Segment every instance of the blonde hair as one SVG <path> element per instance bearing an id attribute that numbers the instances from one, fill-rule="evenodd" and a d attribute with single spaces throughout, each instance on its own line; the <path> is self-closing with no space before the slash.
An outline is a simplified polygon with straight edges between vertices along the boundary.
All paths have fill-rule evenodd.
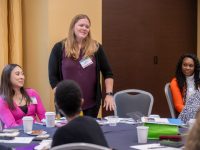
<path id="1" fill-rule="evenodd" d="M 88 16 L 83 14 L 77 14 L 72 20 L 69 28 L 68 37 L 65 42 L 65 51 L 66 57 L 70 57 L 76 59 L 80 58 L 79 57 L 79 51 L 78 42 L 76 41 L 76 37 L 74 31 L 74 27 L 77 22 L 81 19 L 87 19 L 91 26 L 91 24 L 90 20 Z M 97 50 L 99 46 L 97 42 L 98 41 L 93 40 L 91 36 L 91 32 L 89 31 L 88 35 L 83 41 L 82 45 L 84 57 L 92 56 Z"/>

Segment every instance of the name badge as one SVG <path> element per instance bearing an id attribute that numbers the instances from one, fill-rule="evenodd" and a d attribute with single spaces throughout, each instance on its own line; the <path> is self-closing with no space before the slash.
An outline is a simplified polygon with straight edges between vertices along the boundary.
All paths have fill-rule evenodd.
<path id="1" fill-rule="evenodd" d="M 34 104 L 37 104 L 37 100 L 36 97 L 31 97 L 31 101 L 33 102 L 30 103 Z"/>
<path id="2" fill-rule="evenodd" d="M 89 57 L 85 58 L 84 58 L 79 61 L 83 69 L 84 68 L 85 68 L 92 64 L 93 64 L 93 62 L 91 58 Z"/>

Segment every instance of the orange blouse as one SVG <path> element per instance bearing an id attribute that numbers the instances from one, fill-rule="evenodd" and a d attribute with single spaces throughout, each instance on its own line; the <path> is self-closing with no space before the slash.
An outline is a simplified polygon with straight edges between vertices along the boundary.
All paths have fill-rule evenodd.
<path id="1" fill-rule="evenodd" d="M 174 104 L 176 111 L 180 113 L 184 107 L 185 106 L 185 102 L 184 102 L 182 94 L 178 86 L 178 83 L 176 78 L 173 78 L 171 82 L 170 81 L 170 86 L 172 94 Z"/>

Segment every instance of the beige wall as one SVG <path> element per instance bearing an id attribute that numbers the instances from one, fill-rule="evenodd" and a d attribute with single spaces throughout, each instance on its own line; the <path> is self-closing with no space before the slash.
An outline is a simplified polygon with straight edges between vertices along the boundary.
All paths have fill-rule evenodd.
<path id="1" fill-rule="evenodd" d="M 28 87 L 35 88 L 40 94 L 45 105 L 48 110 L 49 108 L 49 104 L 50 94 L 48 80 L 47 76 L 47 72 L 48 52 L 49 54 L 48 47 L 48 43 L 49 39 L 48 34 L 48 0 L 24 0 L 22 4 L 23 12 L 22 16 L 23 24 L 23 39 L 24 61 L 24 69 L 26 77 L 26 87 Z"/>
<path id="2" fill-rule="evenodd" d="M 71 21 L 72 17 L 73 17 L 77 14 L 81 13 L 86 14 L 90 17 L 92 25 L 91 28 L 93 38 L 101 42 L 102 32 L 102 19 L 101 0 L 49 0 L 49 12 L 48 10 L 49 18 L 49 23 L 48 21 L 49 27 L 49 44 L 50 48 L 52 47 L 55 42 L 60 40 L 66 37 L 68 32 L 69 25 Z"/>
<path id="3" fill-rule="evenodd" d="M 102 11 L 102 0 L 22 0 L 23 15 L 23 38 L 24 60 L 24 68 L 26 76 L 26 86 L 34 88 L 39 92 L 42 99 L 47 110 L 54 110 L 53 94 L 49 84 L 48 77 L 48 61 L 52 46 L 54 45 L 54 43 L 66 37 L 68 30 L 69 24 L 73 16 L 77 14 L 82 13 L 87 14 L 90 18 L 92 23 L 92 27 L 91 27 L 93 38 L 101 42 L 102 34 Z"/>

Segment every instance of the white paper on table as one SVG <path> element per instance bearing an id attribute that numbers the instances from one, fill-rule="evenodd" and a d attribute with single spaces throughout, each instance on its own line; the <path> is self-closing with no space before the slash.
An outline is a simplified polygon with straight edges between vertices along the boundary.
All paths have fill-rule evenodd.
<path id="1" fill-rule="evenodd" d="M 158 123 L 169 124 L 169 122 L 167 118 L 155 118 L 155 122 Z"/>
<path id="2" fill-rule="evenodd" d="M 4 132 L 0 133 L 0 136 L 15 137 L 19 135 L 19 134 L 18 130 L 17 132 L 13 132 L 7 133 L 9 132 Z"/>
<path id="3" fill-rule="evenodd" d="M 141 118 L 142 122 L 152 123 L 161 124 L 170 124 L 168 120 L 168 118 L 155 118 L 147 117 L 143 117 Z"/>
<path id="4" fill-rule="evenodd" d="M 138 145 L 130 146 L 130 148 L 134 148 L 140 150 L 150 150 L 153 149 L 151 150 L 156 149 L 161 150 L 159 149 L 164 150 L 180 150 L 183 148 L 175 148 L 171 147 L 163 146 L 158 143 L 154 144 L 150 144 Z"/>
<path id="5" fill-rule="evenodd" d="M 39 150 L 50 149 L 52 141 L 53 140 L 42 140 L 44 141 L 40 142 L 40 144 L 34 147 L 34 150 Z"/>
<path id="6" fill-rule="evenodd" d="M 136 122 L 131 118 L 119 118 L 119 122 L 121 123 L 130 124 L 136 124 Z"/>
<path id="7" fill-rule="evenodd" d="M 118 118 L 118 119 L 117 123 L 121 123 L 130 124 L 136 124 L 136 122 L 131 118 Z M 105 118 L 100 120 L 96 120 L 100 125 L 104 125 L 109 124 L 109 122 L 106 116 Z"/>
<path id="8" fill-rule="evenodd" d="M 27 144 L 32 142 L 30 141 L 32 141 L 34 137 L 15 137 L 14 139 L 10 140 L 0 140 L 1 143 L 24 143 Z"/>

